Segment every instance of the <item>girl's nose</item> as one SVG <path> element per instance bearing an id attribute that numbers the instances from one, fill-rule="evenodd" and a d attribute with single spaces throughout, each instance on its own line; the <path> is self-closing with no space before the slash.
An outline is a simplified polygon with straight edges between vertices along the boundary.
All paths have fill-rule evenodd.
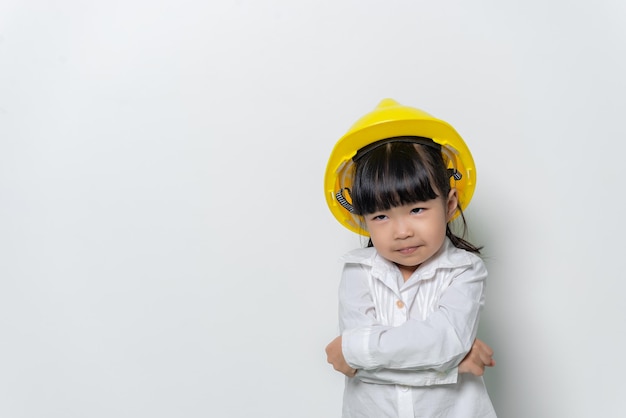
<path id="1" fill-rule="evenodd" d="M 394 238 L 397 239 L 405 239 L 411 237 L 413 234 L 412 230 L 407 222 L 399 221 L 398 220 L 395 224 L 394 233 Z"/>

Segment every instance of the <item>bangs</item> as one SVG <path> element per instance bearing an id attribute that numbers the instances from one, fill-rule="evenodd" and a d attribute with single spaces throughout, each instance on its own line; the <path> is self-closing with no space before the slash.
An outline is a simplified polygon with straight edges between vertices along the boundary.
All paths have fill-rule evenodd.
<path id="1" fill-rule="evenodd" d="M 351 193 L 355 214 L 364 215 L 386 210 L 399 206 L 432 200 L 440 196 L 440 192 L 447 193 L 445 183 L 448 179 L 445 175 L 445 167 L 440 149 L 437 144 L 419 145 L 415 143 L 399 142 L 389 142 L 368 151 L 355 162 L 355 171 L 353 187 Z M 441 178 L 440 174 L 443 169 L 445 181 L 443 185 L 437 180 Z"/>

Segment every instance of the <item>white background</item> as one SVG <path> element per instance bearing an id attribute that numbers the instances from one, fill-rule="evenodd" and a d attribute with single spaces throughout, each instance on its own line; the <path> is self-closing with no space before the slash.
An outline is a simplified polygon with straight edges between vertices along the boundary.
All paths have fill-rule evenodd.
<path id="1" fill-rule="evenodd" d="M 497 367 L 488 371 L 485 378 L 500 417 L 624 417 L 624 320 L 624 175 L 626 88 L 626 5 L 622 0 L 576 1 L 555 0 L 485 1 L 261 0 L 254 1 L 146 0 L 81 1 L 1 0 L 0 5 L 0 418 L 168 417 L 339 417 L 343 379 L 325 363 L 324 346 L 337 334 L 336 293 L 340 268 L 338 256 L 362 243 L 334 220 L 325 205 L 322 186 L 325 163 L 336 140 L 359 118 L 387 96 L 451 122 L 472 149 L 478 169 L 478 187 L 467 213 L 474 242 L 483 245 L 490 272 L 488 300 L 479 334 L 496 350 Z"/>

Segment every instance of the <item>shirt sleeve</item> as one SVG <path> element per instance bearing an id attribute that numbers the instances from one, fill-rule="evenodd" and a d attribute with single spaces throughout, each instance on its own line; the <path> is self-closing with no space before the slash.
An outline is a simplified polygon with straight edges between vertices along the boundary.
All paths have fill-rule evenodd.
<path id="1" fill-rule="evenodd" d="M 342 348 L 345 359 L 351 367 L 362 370 L 361 374 L 363 379 L 373 379 L 380 378 L 386 381 L 391 376 L 397 377 L 406 376 L 396 383 L 411 384 L 406 380 L 416 377 L 408 373 L 391 373 L 391 371 L 422 371 L 437 383 L 436 375 L 443 381 L 456 380 L 457 372 L 456 368 L 470 349 L 476 336 L 479 314 L 484 302 L 484 289 L 487 272 L 480 258 L 473 263 L 452 272 L 454 276 L 449 287 L 444 291 L 434 312 L 425 320 L 411 319 L 397 327 L 383 325 L 377 322 L 375 308 L 369 289 L 369 274 L 362 265 L 346 265 L 340 288 L 340 324 L 342 331 Z"/>
<path id="2" fill-rule="evenodd" d="M 427 386 L 449 384 L 457 383 L 458 379 L 458 368 L 455 367 L 445 371 L 423 370 L 398 370 L 392 369 L 358 370 L 355 378 L 363 382 L 377 384 L 395 384 L 407 386 Z"/>

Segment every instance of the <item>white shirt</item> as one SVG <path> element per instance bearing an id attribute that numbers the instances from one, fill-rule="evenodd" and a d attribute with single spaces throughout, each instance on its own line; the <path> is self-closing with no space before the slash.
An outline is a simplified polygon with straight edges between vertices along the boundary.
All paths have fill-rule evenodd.
<path id="1" fill-rule="evenodd" d="M 419 267 L 405 283 L 397 266 L 380 256 L 374 248 L 357 249 L 346 254 L 341 260 L 345 263 L 339 292 L 339 314 L 343 353 L 347 363 L 358 371 L 354 378 L 346 378 L 343 411 L 343 418 L 379 418 L 440 417 L 471 418 L 496 416 L 482 378 L 469 374 L 458 374 L 457 366 L 470 349 L 476 336 L 480 310 L 484 303 L 486 268 L 478 256 L 457 248 L 446 238 L 443 248 L 433 257 Z"/>

